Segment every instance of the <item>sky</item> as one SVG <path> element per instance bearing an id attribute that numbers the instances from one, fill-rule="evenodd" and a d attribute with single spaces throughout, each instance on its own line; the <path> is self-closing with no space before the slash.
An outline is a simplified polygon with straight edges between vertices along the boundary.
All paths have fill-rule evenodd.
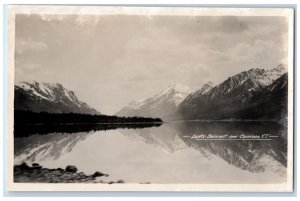
<path id="1" fill-rule="evenodd" d="M 204 83 L 211 81 L 216 84 L 220 83 L 230 76 L 252 68 L 273 68 L 282 63 L 287 63 L 287 48 L 288 32 L 287 21 L 286 17 L 224 16 L 155 16 L 121 15 L 53 15 L 17 14 L 15 24 L 15 83 L 32 80 L 60 83 L 68 89 L 73 90 L 79 99 L 105 114 L 113 114 L 133 100 L 139 100 L 149 98 L 175 83 L 185 84 L 194 89 L 200 88 Z"/>

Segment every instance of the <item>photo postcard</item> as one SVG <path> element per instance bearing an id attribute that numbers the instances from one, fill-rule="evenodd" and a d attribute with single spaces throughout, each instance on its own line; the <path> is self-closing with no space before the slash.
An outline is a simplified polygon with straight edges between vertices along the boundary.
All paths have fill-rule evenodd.
<path id="1" fill-rule="evenodd" d="M 294 10 L 290 8 L 215 8 L 193 7 L 65 6 L 11 5 L 8 12 L 9 52 L 9 124 L 8 143 L 9 151 L 9 191 L 175 191 L 220 192 L 293 192 L 293 124 L 294 54 L 293 50 L 294 26 Z"/>

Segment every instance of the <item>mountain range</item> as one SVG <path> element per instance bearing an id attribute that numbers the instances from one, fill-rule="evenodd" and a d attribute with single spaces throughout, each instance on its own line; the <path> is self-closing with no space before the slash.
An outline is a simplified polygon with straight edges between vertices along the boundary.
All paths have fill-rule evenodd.
<path id="1" fill-rule="evenodd" d="M 195 90 L 188 86 L 181 84 L 174 84 L 159 93 L 144 100 L 137 101 L 133 101 L 116 113 L 117 116 L 126 116 L 130 117 L 134 116 L 162 118 L 164 120 L 189 120 L 198 119 L 209 120 L 232 119 L 285 119 L 287 114 L 288 79 L 287 69 L 283 64 L 268 70 L 261 68 L 252 68 L 248 71 L 244 71 L 228 78 L 219 84 L 215 85 L 211 82 L 206 83 Z M 60 83 L 52 83 L 31 81 L 29 82 L 22 82 L 15 85 L 15 110 L 25 110 L 34 112 L 67 113 L 102 114 L 78 99 L 74 92 L 65 88 Z"/>
<path id="2" fill-rule="evenodd" d="M 198 93 L 196 92 L 191 94 L 178 105 L 177 115 L 180 115 L 182 119 L 265 119 L 281 117 L 285 110 L 287 103 L 287 81 L 288 83 L 286 68 L 282 65 L 280 65 L 270 70 L 255 68 L 240 73 L 230 77 L 220 84 L 213 87 L 205 93 Z"/>
<path id="3" fill-rule="evenodd" d="M 158 117 L 167 120 L 192 119 L 204 119 L 208 120 L 225 119 L 273 119 L 285 117 L 287 109 L 287 89 L 288 85 L 287 70 L 285 66 L 281 64 L 274 68 L 269 70 L 261 68 L 251 68 L 250 70 L 242 72 L 230 77 L 219 84 L 215 85 L 211 82 L 207 82 L 196 90 L 192 90 L 187 86 L 179 84 L 173 84 L 163 91 L 147 99 L 136 102 L 134 101 L 120 110 L 116 115 L 125 116 L 141 116 Z"/>
<path id="4" fill-rule="evenodd" d="M 23 110 L 35 112 L 63 113 L 68 113 L 73 112 L 73 113 L 96 114 L 102 114 L 82 101 L 80 101 L 77 97 L 74 92 L 65 88 L 59 83 L 52 83 L 32 81 L 26 82 L 21 82 L 15 85 L 14 110 Z"/>

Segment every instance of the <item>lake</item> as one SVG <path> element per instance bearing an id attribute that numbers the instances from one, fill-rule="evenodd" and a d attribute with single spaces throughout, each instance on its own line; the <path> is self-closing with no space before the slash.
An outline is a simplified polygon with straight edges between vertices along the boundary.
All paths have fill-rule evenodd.
<path id="1" fill-rule="evenodd" d="M 15 135 L 14 142 L 14 164 L 18 165 L 24 162 L 28 164 L 37 163 L 47 168 L 64 168 L 68 165 L 75 165 L 79 172 L 92 175 L 96 170 L 109 174 L 108 178 L 100 178 L 104 180 L 122 180 L 126 183 L 197 183 L 201 184 L 218 183 L 226 184 L 243 183 L 247 184 L 282 183 L 286 181 L 287 152 L 287 128 L 281 124 L 274 122 L 262 122 L 197 121 L 187 121 L 185 122 L 171 122 L 160 125 L 122 126 L 91 126 L 65 125 L 47 127 L 42 125 L 38 126 L 30 126 L 25 135 Z M 267 138 L 256 139 L 256 136 L 261 136 L 267 134 Z M 25 130 L 24 127 L 15 131 Z"/>

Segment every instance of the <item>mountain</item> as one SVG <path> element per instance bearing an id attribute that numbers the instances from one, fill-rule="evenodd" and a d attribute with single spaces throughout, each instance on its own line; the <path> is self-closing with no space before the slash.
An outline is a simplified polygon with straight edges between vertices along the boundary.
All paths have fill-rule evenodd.
<path id="1" fill-rule="evenodd" d="M 265 94 L 269 90 L 268 86 L 271 86 L 273 82 L 283 75 L 286 71 L 286 68 L 282 65 L 280 65 L 275 68 L 268 70 L 256 68 L 253 68 L 247 71 L 244 71 L 229 78 L 220 84 L 211 88 L 210 90 L 204 93 L 195 93 L 188 96 L 185 100 L 181 102 L 178 108 L 178 112 L 182 117 L 184 119 L 215 119 L 236 118 L 237 112 L 246 108 L 249 103 L 253 104 L 261 93 Z M 247 116 L 242 114 L 243 118 L 247 118 Z M 257 109 L 263 110 L 258 107 Z M 271 93 L 275 93 L 275 91 Z"/>
<path id="2" fill-rule="evenodd" d="M 126 107 L 122 108 L 119 112 L 116 113 L 116 115 L 121 116 L 137 116 L 154 117 L 158 117 L 162 118 L 174 113 L 181 102 L 182 101 L 190 94 L 192 90 L 187 86 L 180 84 L 173 84 L 163 91 L 145 100 L 139 101 L 138 102 L 134 101 L 130 103 Z"/>
<path id="3" fill-rule="evenodd" d="M 283 119 L 287 117 L 288 93 L 288 74 L 286 73 L 276 80 L 270 85 L 266 87 L 260 92 L 256 94 L 238 111 L 233 115 L 236 117 L 242 119 L 248 118 L 252 119 L 259 118 L 270 119 L 274 119 L 278 118 Z"/>
<path id="4" fill-rule="evenodd" d="M 73 113 L 96 114 L 101 114 L 99 112 L 78 99 L 74 92 L 65 88 L 59 83 L 50 83 L 44 82 L 31 81 L 27 82 L 21 82 L 15 85 L 15 91 L 14 110 L 26 110 L 34 112 L 40 112 L 42 111 L 52 113 L 68 113 L 73 112 Z"/>
<path id="5" fill-rule="evenodd" d="M 215 85 L 211 82 L 208 82 L 206 83 L 199 89 L 192 93 L 188 95 L 184 101 L 192 100 L 193 99 L 201 96 L 209 92 L 214 86 Z"/>

